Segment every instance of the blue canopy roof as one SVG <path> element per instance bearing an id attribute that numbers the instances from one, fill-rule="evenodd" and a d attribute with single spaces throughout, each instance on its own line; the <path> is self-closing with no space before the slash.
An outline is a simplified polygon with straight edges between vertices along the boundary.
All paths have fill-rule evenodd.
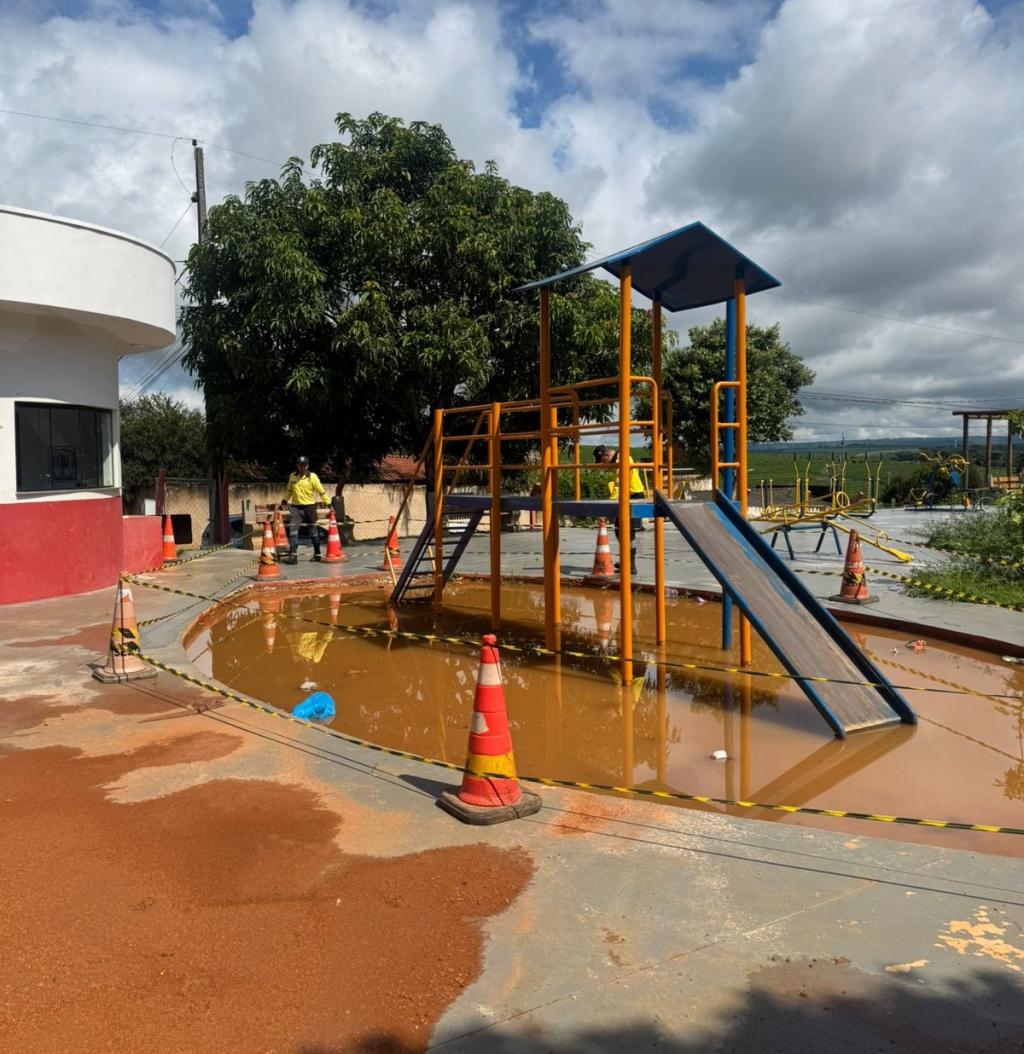
<path id="1" fill-rule="evenodd" d="M 606 257 L 522 286 L 515 291 L 527 291 L 552 285 L 564 279 L 601 267 L 618 277 L 627 261 L 632 264 L 632 287 L 650 299 L 660 298 L 664 308 L 672 312 L 725 302 L 733 297 L 735 277 L 742 276 L 745 280 L 745 291 L 749 294 L 780 286 L 780 282 L 703 224 L 698 221 L 673 231 Z"/>

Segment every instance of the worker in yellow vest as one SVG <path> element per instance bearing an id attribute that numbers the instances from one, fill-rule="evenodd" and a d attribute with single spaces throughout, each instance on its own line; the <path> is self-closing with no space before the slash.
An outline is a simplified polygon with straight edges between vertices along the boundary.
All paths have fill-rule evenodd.
<path id="1" fill-rule="evenodd" d="M 629 501 L 636 501 L 645 499 L 645 489 L 639 471 L 631 466 L 629 473 Z M 618 464 L 619 451 L 604 445 L 599 445 L 594 450 L 594 462 L 601 464 Z M 636 544 L 637 533 L 643 529 L 642 519 L 630 519 L 630 570 L 632 574 L 635 570 Z M 609 495 L 612 500 L 617 500 L 619 496 L 619 477 L 617 473 L 611 473 L 611 479 L 608 484 Z M 618 541 L 620 537 L 619 525 L 616 519 L 615 534 Z M 630 455 L 628 464 L 633 465 L 633 460 Z M 615 569 L 620 570 L 620 564 L 615 564 Z M 622 558 L 621 543 L 620 545 L 620 562 Z"/>
<path id="2" fill-rule="evenodd" d="M 313 561 L 321 560 L 319 530 L 317 524 L 317 510 L 319 502 L 327 503 L 327 494 L 318 476 L 310 471 L 308 457 L 298 457 L 296 464 L 296 471 L 289 475 L 285 496 L 281 503 L 281 509 L 290 504 L 290 516 L 288 528 L 289 548 L 287 559 L 289 563 L 297 563 L 298 532 L 301 523 L 307 524 L 310 537 L 314 550 Z"/>

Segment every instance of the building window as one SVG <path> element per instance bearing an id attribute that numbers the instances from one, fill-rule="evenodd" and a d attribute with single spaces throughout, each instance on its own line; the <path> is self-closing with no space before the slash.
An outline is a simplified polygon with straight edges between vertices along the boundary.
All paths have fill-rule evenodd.
<path id="1" fill-rule="evenodd" d="M 67 490 L 113 486 L 112 413 L 108 410 L 57 404 L 16 403 L 17 491 L 22 492 Z"/>

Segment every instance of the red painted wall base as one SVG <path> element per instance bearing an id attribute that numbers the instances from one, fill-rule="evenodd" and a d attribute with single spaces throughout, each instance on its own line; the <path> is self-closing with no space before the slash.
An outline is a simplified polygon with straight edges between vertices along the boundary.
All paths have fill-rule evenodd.
<path id="1" fill-rule="evenodd" d="M 137 573 L 162 567 L 162 525 L 161 518 L 157 516 L 125 516 L 123 520 L 123 555 L 121 563 L 121 570 L 130 573 Z"/>
<path id="2" fill-rule="evenodd" d="M 28 502 L 0 505 L 0 605 L 92 591 L 115 584 L 121 571 L 122 551 L 122 504 L 119 496 L 75 500 Z"/>

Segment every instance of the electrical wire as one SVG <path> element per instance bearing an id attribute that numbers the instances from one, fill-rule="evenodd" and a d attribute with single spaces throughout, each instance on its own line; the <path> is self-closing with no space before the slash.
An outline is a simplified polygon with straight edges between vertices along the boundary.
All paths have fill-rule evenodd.
<path id="1" fill-rule="evenodd" d="M 976 332 L 938 324 L 925 322 L 873 312 L 781 293 L 775 290 L 767 290 L 771 295 L 788 300 L 877 319 L 896 322 L 909 325 L 987 340 L 1012 343 L 1024 345 L 1024 339 Z"/>
<path id="2" fill-rule="evenodd" d="M 184 182 L 176 166 L 174 152 L 177 141 L 183 141 L 185 137 L 174 137 L 171 143 L 170 152 L 170 164 L 178 181 L 187 194 L 191 197 L 192 193 L 192 189 Z"/>
<path id="3" fill-rule="evenodd" d="M 286 163 L 194 137 L 126 126 L 115 125 L 79 119 L 54 116 L 0 107 L 0 113 L 12 116 L 68 124 L 72 125 L 173 140 L 180 139 L 192 139 L 208 148 L 219 150 L 266 163 L 281 168 Z"/>
<path id="4" fill-rule="evenodd" d="M 135 382 L 121 398 L 124 401 L 129 402 L 134 400 L 183 356 L 184 350 L 180 337 L 164 353 L 158 361 L 142 378 Z"/>
<path id="5" fill-rule="evenodd" d="M 162 248 L 173 234 L 184 218 L 191 210 L 194 203 L 190 199 L 184 211 L 180 215 L 171 229 L 157 247 Z"/>

